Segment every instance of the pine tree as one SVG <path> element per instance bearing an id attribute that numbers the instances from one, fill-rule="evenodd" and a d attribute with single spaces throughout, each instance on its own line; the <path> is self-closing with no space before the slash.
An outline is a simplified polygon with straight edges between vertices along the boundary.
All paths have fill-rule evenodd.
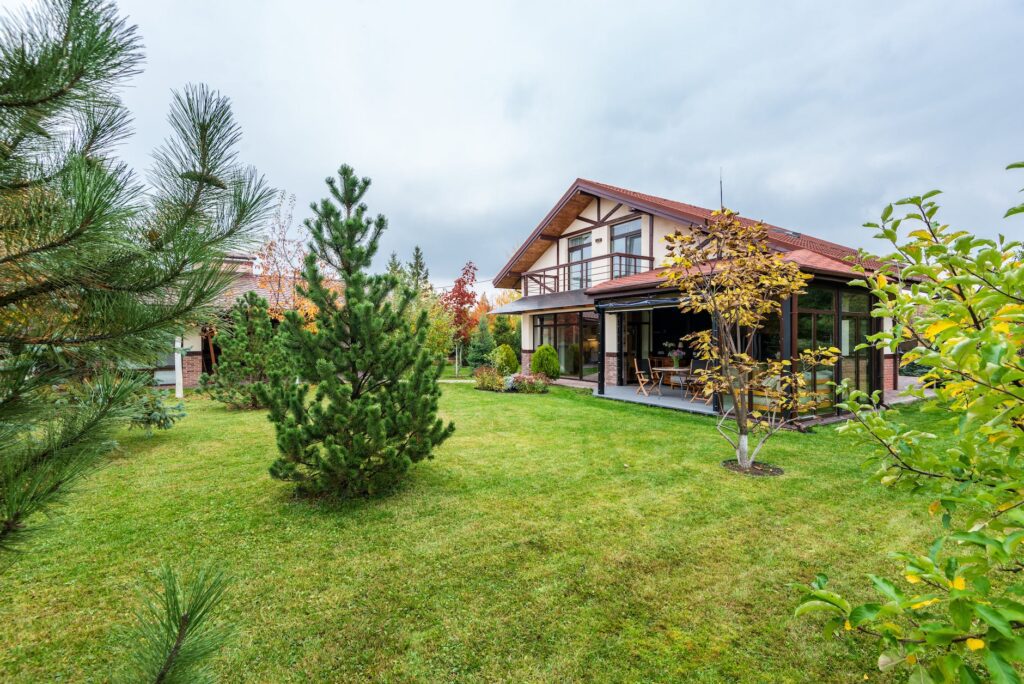
<path id="1" fill-rule="evenodd" d="M 494 350 L 496 345 L 490 331 L 486 316 L 482 316 L 479 321 L 478 326 L 472 337 L 467 357 L 467 361 L 469 365 L 475 368 L 484 365 L 489 365 L 491 354 Z"/>
<path id="2" fill-rule="evenodd" d="M 174 96 L 170 116 L 172 135 L 156 153 L 150 192 L 110 150 L 128 135 L 129 116 L 118 99 L 117 86 L 139 70 L 142 54 L 136 29 L 119 17 L 111 4 L 97 0 L 50 0 L 32 12 L 3 20 L 0 35 L 0 550 L 10 550 L 22 542 L 35 513 L 45 510 L 110 447 L 111 430 L 134 411 L 133 395 L 150 380 L 130 369 L 152 365 L 169 351 L 187 323 L 204 318 L 233 275 L 222 268 L 224 252 L 244 246 L 269 206 L 270 196 L 261 177 L 237 165 L 235 148 L 240 134 L 226 99 L 203 87 L 189 87 Z"/>
<path id="3" fill-rule="evenodd" d="M 220 348 L 213 374 L 200 376 L 200 385 L 212 398 L 232 408 L 255 409 L 264 407 L 257 390 L 259 385 L 268 381 L 270 368 L 286 375 L 288 359 L 283 350 L 281 342 L 281 337 L 274 328 L 267 301 L 251 290 L 237 300 L 230 313 L 230 323 L 218 330 L 213 340 Z"/>
<path id="4" fill-rule="evenodd" d="M 419 245 L 414 246 L 412 261 L 408 262 L 404 270 L 407 274 L 409 278 L 411 286 L 417 291 L 424 291 L 430 289 L 429 276 L 429 270 L 426 265 L 423 252 Z"/>
<path id="5" fill-rule="evenodd" d="M 327 178 L 330 196 L 312 207 L 315 218 L 305 221 L 313 240 L 305 271 L 306 294 L 319 309 L 311 330 L 301 318 L 290 311 L 284 322 L 287 349 L 294 356 L 300 383 L 290 382 L 279 374 L 264 393 L 276 431 L 280 455 L 269 470 L 274 478 L 297 482 L 300 493 L 314 495 L 327 494 L 345 497 L 377 494 L 395 486 L 413 463 L 432 457 L 432 450 L 450 435 L 455 428 L 437 418 L 441 364 L 424 344 L 428 327 L 425 310 L 414 325 L 406 314 L 417 295 L 390 273 L 372 274 L 368 272 L 387 222 L 383 216 L 370 217 L 362 201 L 371 180 L 357 177 L 351 167 L 344 165 L 339 168 L 339 179 Z M 318 257 L 337 271 L 337 286 L 326 281 L 317 263 Z"/>

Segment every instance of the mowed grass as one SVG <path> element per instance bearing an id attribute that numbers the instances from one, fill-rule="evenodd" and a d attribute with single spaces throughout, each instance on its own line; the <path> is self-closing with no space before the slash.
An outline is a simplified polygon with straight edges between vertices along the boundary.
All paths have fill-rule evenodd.
<path id="1" fill-rule="evenodd" d="M 263 412 L 231 412 L 199 398 L 188 401 L 189 417 L 172 430 L 150 438 L 128 432 L 117 455 L 70 496 L 60 518 L 35 538 L 29 552 L 0 577 L 0 681 L 105 681 L 117 672 L 128 648 L 115 628 L 130 622 L 140 578 L 161 563 L 218 562 L 235 579 L 220 616 L 236 633 L 213 663 L 223 682 L 388 681 L 672 681 L 815 682 L 876 680 L 874 645 L 821 639 L 818 621 L 791 617 L 799 594 L 786 585 L 823 571 L 856 596 L 868 597 L 865 573 L 899 570 L 885 553 L 925 543 L 938 531 L 921 500 L 865 482 L 859 464 L 867 451 L 827 427 L 810 434 L 781 434 L 769 446 L 765 459 L 787 469 L 781 478 L 759 479 L 736 475 L 718 464 L 728 454 L 710 419 L 597 399 L 562 387 L 542 396 L 498 395 L 445 384 L 441 410 L 458 428 L 432 460 L 413 467 L 406 485 L 387 498 L 332 505 L 295 500 L 290 487 L 266 474 L 275 453 L 272 428 Z M 906 418 L 934 430 L 936 419 L 911 407 Z"/>

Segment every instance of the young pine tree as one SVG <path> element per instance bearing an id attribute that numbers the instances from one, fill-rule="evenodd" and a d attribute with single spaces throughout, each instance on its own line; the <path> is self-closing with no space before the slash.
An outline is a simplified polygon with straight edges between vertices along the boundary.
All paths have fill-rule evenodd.
<path id="1" fill-rule="evenodd" d="M 417 291 L 430 291 L 429 274 L 429 270 L 426 265 L 423 251 L 418 245 L 414 246 L 412 259 L 406 266 L 404 270 L 408 277 L 412 288 Z"/>
<path id="2" fill-rule="evenodd" d="M 220 348 L 213 374 L 200 376 L 200 385 L 213 399 L 225 404 L 230 408 L 253 409 L 264 408 L 257 390 L 259 385 L 268 381 L 270 368 L 287 377 L 288 359 L 282 348 L 282 337 L 274 328 L 267 301 L 254 292 L 249 292 L 238 298 L 230 313 L 230 323 L 216 333 L 214 340 Z"/>
<path id="3" fill-rule="evenodd" d="M 293 355 L 300 381 L 296 384 L 279 373 L 263 392 L 276 432 L 280 455 L 270 469 L 272 477 L 296 482 L 300 493 L 312 495 L 328 494 L 345 497 L 373 495 L 395 487 L 413 463 L 432 457 L 432 450 L 451 434 L 455 426 L 443 423 L 437 416 L 441 363 L 423 344 L 428 329 L 425 310 L 414 325 L 406 314 L 417 295 L 390 273 L 372 274 L 368 271 L 387 223 L 383 216 L 370 217 L 362 201 L 371 180 L 357 177 L 351 166 L 341 166 L 338 179 L 326 179 L 331 196 L 312 206 L 315 218 L 305 221 L 313 240 L 304 275 L 307 289 L 303 292 L 318 308 L 311 330 L 299 316 L 289 312 L 284 322 L 287 351 Z M 336 271 L 339 283 L 328 282 L 318 265 L 318 258 Z"/>
<path id="4" fill-rule="evenodd" d="M 487 321 L 487 316 L 483 314 L 480 318 L 477 329 L 474 333 L 472 337 L 468 352 L 467 359 L 468 364 L 475 368 L 480 366 L 489 364 L 491 355 L 495 348 L 495 343 L 490 331 Z"/>
<path id="5" fill-rule="evenodd" d="M 133 371 L 167 353 L 187 323 L 208 316 L 211 304 L 233 277 L 221 267 L 225 252 L 245 245 L 267 209 L 270 197 L 261 177 L 238 165 L 236 148 L 240 135 L 227 99 L 203 87 L 189 87 L 174 96 L 170 115 L 171 135 L 156 154 L 149 189 L 111 152 L 129 133 L 129 115 L 120 102 L 117 88 L 140 68 L 141 39 L 108 2 L 97 0 L 48 0 L 35 9 L 0 21 L 0 552 L 14 548 L 67 486 L 90 469 L 110 444 L 111 430 L 135 411 L 135 395 L 150 379 Z"/>

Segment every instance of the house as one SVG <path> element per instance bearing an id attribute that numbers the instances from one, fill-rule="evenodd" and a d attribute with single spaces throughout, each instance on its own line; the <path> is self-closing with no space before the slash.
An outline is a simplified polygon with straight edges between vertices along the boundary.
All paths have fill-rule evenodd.
<path id="1" fill-rule="evenodd" d="M 523 297 L 494 312 L 522 315 L 522 365 L 528 368 L 533 350 L 545 343 L 556 348 L 564 376 L 593 384 L 598 395 L 623 394 L 621 388 L 635 382 L 635 362 L 648 358 L 654 364 L 687 333 L 710 328 L 708 315 L 684 314 L 678 310 L 678 295 L 665 286 L 666 236 L 677 232 L 698 231 L 711 220 L 712 210 L 584 179 L 576 180 L 493 279 L 495 287 L 520 289 Z M 772 247 L 813 277 L 805 294 L 783 303 L 783 313 L 755 343 L 760 358 L 792 357 L 799 349 L 830 345 L 842 349 L 842 358 L 834 369 L 811 369 L 819 386 L 846 378 L 864 390 L 896 387 L 896 359 L 876 352 L 856 349 L 882 322 L 870 316 L 870 294 L 862 288 L 850 287 L 847 283 L 858 276 L 846 258 L 855 255 L 857 250 L 794 231 L 769 225 Z"/>
<path id="2" fill-rule="evenodd" d="M 212 372 L 218 350 L 212 339 L 215 330 L 208 324 L 195 324 L 185 332 L 184 336 L 176 340 L 176 349 L 169 352 L 153 371 L 157 385 L 175 387 L 177 396 L 183 396 L 183 389 L 197 387 L 201 374 Z M 224 266 L 235 274 L 233 284 L 219 296 L 214 305 L 217 310 L 225 312 L 233 306 L 237 298 L 250 291 L 255 291 L 266 299 L 272 300 L 271 292 L 261 285 L 255 269 L 256 256 L 248 253 L 231 253 L 224 260 Z"/>

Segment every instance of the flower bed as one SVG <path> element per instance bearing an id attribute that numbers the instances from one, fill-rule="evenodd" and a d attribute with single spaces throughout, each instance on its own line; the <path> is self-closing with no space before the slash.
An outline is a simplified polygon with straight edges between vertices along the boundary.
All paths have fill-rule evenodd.
<path id="1" fill-rule="evenodd" d="M 473 371 L 477 389 L 498 392 L 516 392 L 529 394 L 546 393 L 551 383 L 550 379 L 542 373 L 525 373 L 503 376 L 494 368 L 490 366 L 482 366 Z"/>

